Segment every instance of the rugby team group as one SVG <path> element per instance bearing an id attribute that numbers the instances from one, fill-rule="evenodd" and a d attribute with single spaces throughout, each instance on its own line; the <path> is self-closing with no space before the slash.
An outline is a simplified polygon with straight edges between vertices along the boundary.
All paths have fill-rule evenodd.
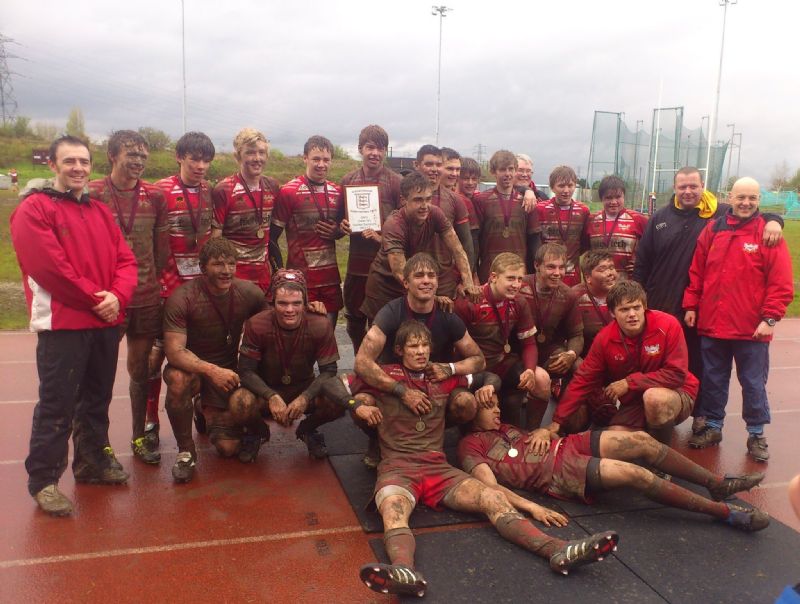
<path id="1" fill-rule="evenodd" d="M 53 179 L 26 189 L 11 219 L 11 232 L 38 341 L 36 355 L 40 384 L 26 463 L 29 492 L 43 511 L 59 517 L 73 513 L 72 502 L 57 488 L 74 438 L 73 473 L 77 483 L 122 484 L 129 478 L 108 443 L 109 409 L 121 337 L 127 340 L 134 459 L 145 464 L 160 464 L 158 408 L 162 381 L 166 384 L 165 408 L 179 450 L 171 471 L 176 484 L 191 481 L 198 467 L 193 430 L 205 435 L 221 456 L 255 463 L 272 421 L 294 429 L 313 458 L 328 456 L 320 426 L 347 414 L 370 437 L 363 463 L 376 471 L 374 502 L 384 522 L 384 542 L 390 562 L 362 566 L 359 578 L 373 591 L 423 596 L 428 585 L 414 563 L 415 540 L 408 521 L 416 504 L 484 514 L 503 538 L 545 559 L 558 574 L 601 559 L 617 548 L 618 535 L 610 530 L 568 543 L 545 533 L 524 514 L 548 526 L 564 526 L 568 518 L 519 494 L 526 491 L 589 502 L 601 491 L 630 486 L 655 501 L 712 517 L 740 530 L 759 531 L 769 524 L 767 513 L 726 500 L 761 483 L 763 472 L 729 477 L 708 471 L 670 447 L 674 426 L 692 417 L 691 447 L 701 448 L 720 444 L 733 360 L 742 389 L 746 441 L 741 452 L 762 463 L 770 457 L 764 427 L 771 421 L 766 392 L 770 340 L 793 295 L 792 270 L 779 216 L 759 213 L 760 186 L 753 178 L 738 179 L 724 204 L 704 188 L 702 173 L 692 166 L 677 170 L 669 202 L 649 217 L 626 207 L 624 180 L 608 175 L 599 183 L 600 212 L 573 198 L 578 180 L 572 167 L 559 166 L 550 173 L 551 200 L 533 184 L 531 157 L 498 150 L 488 163 L 495 185 L 480 193 L 481 166 L 451 149 L 424 144 L 410 173 L 403 177 L 385 166 L 389 137 L 382 127 L 370 124 L 358 136 L 361 165 L 337 183 L 328 179 L 334 148 L 326 137 L 310 136 L 303 149 L 304 174 L 282 185 L 264 174 L 269 156 L 269 140 L 258 130 L 244 127 L 232 141 L 239 170 L 212 186 L 205 178 L 216 151 L 208 135 L 191 131 L 176 141 L 177 174 L 152 184 L 142 180 L 149 154 L 147 142 L 133 130 L 116 131 L 107 142 L 110 175 L 90 182 L 91 154 L 83 140 L 66 136 L 53 141 L 48 157 Z M 381 225 L 365 229 L 348 219 L 348 191 L 355 186 L 377 195 Z M 342 309 L 355 352 L 354 372 L 338 375 L 334 329 Z M 443 451 L 445 428 L 458 426 L 457 469 Z M 337 263 L 336 240 L 350 238 L 344 287 Z M 672 476 L 697 484 L 707 497 L 672 482 Z M 285 267 L 278 241 L 286 233 Z"/>

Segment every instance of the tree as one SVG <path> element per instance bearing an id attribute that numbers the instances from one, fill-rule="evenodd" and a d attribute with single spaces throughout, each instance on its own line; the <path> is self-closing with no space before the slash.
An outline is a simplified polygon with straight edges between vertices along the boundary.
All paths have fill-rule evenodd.
<path id="1" fill-rule="evenodd" d="M 800 191 L 800 167 L 795 172 L 793 177 L 788 181 L 787 186 L 788 190 Z"/>
<path id="2" fill-rule="evenodd" d="M 30 122 L 30 118 L 21 116 L 19 116 L 11 120 L 10 120 L 4 125 L 0 127 L 0 134 L 10 137 L 19 138 L 31 137 L 33 134 L 29 126 Z"/>
<path id="3" fill-rule="evenodd" d="M 773 191 L 779 192 L 784 189 L 785 189 L 789 181 L 790 175 L 790 171 L 787 163 L 785 160 L 780 164 L 776 165 L 772 172 L 771 179 L 771 187 Z"/>
<path id="4" fill-rule="evenodd" d="M 66 134 L 82 139 L 86 139 L 85 126 L 84 118 L 81 109 L 78 107 L 73 107 L 70 111 L 68 119 L 65 128 Z"/>
<path id="5" fill-rule="evenodd" d="M 349 154 L 342 146 L 338 145 L 334 145 L 333 155 L 333 159 L 351 159 Z"/>
<path id="6" fill-rule="evenodd" d="M 144 137 L 147 142 L 150 151 L 161 151 L 169 148 L 174 143 L 168 134 L 161 130 L 149 127 L 138 127 L 138 133 Z"/>
<path id="7" fill-rule="evenodd" d="M 55 124 L 43 122 L 36 122 L 33 127 L 33 131 L 35 136 L 40 139 L 49 142 L 54 140 L 58 135 L 59 129 Z"/>

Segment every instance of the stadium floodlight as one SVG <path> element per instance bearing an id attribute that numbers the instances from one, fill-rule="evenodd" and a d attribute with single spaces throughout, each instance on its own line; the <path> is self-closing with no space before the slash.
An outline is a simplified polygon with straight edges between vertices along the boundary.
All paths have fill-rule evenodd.
<path id="1" fill-rule="evenodd" d="M 735 133 L 735 123 L 730 123 L 725 126 L 731 128 L 731 133 L 729 149 L 728 154 L 728 163 L 726 175 L 725 186 L 725 190 L 728 191 L 728 186 L 730 179 L 730 171 L 731 167 L 734 141 Z M 738 179 L 738 173 L 737 176 Z"/>
<path id="2" fill-rule="evenodd" d="M 453 9 L 443 5 L 437 6 L 433 5 L 431 14 L 434 16 L 439 15 L 439 38 L 438 61 L 437 89 L 436 108 L 435 141 L 435 143 L 438 147 L 439 141 L 440 106 L 441 80 L 441 68 L 442 46 L 442 21 L 448 11 L 452 11 Z"/>

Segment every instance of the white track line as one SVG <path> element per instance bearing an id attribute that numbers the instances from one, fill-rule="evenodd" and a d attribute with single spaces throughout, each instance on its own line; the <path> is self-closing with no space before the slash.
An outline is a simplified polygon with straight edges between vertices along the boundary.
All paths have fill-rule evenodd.
<path id="1" fill-rule="evenodd" d="M 1 561 L 0 568 L 11 568 L 95 559 L 144 554 L 148 554 L 237 545 L 270 542 L 345 533 L 363 532 L 362 526 L 347 526 L 341 527 L 246 537 L 182 543 L 168 545 L 106 550 L 102 551 L 24 559 Z"/>

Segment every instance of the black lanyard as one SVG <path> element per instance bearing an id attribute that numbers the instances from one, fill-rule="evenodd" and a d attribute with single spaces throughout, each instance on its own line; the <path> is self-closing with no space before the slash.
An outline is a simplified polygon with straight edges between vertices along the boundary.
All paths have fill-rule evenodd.
<path id="1" fill-rule="evenodd" d="M 123 221 L 123 215 L 117 189 L 112 182 L 110 177 L 106 177 L 106 183 L 111 193 L 118 219 L 119 224 L 125 235 L 129 236 L 132 231 L 134 222 L 138 209 L 141 185 L 141 181 L 137 179 L 136 185 L 133 191 L 130 214 L 127 221 Z"/>
<path id="2" fill-rule="evenodd" d="M 229 345 L 232 343 L 232 328 L 234 313 L 234 294 L 233 285 L 228 291 L 228 302 L 227 319 L 215 302 L 215 298 L 209 290 L 205 281 L 203 281 L 203 288 L 207 298 L 227 331 L 226 344 Z"/>

